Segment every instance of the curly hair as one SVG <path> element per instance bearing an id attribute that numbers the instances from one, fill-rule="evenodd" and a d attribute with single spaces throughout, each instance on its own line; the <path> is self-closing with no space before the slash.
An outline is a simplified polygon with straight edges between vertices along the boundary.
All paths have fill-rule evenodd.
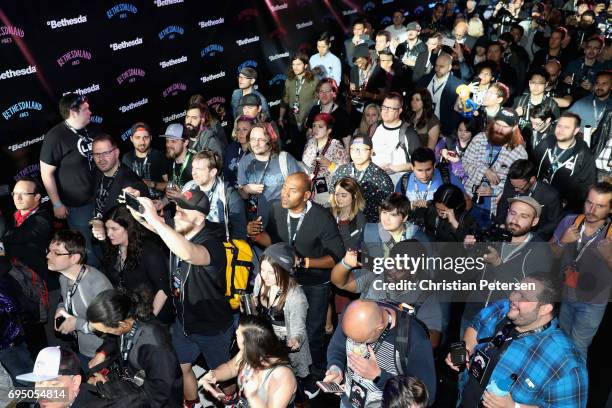
<path id="1" fill-rule="evenodd" d="M 145 237 L 145 232 L 139 223 L 133 218 L 128 209 L 124 206 L 117 206 L 110 211 L 104 219 L 104 222 L 111 220 L 127 230 L 128 236 L 128 242 L 127 253 L 125 263 L 123 270 L 128 271 L 134 270 L 139 264 L 141 259 L 143 242 Z M 119 255 L 119 246 L 112 245 L 108 237 L 104 243 L 104 255 L 103 260 L 104 264 L 111 267 L 117 264 L 117 260 Z M 118 281 L 120 276 L 114 277 Z"/>

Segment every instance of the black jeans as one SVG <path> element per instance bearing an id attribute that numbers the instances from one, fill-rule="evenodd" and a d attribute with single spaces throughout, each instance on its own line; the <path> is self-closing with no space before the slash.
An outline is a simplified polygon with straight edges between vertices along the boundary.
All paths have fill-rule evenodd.
<path id="1" fill-rule="evenodd" d="M 326 370 L 326 357 L 325 328 L 328 302 L 330 290 L 330 282 L 316 285 L 303 285 L 302 288 L 306 296 L 309 305 L 306 320 L 306 326 L 310 349 L 313 363 L 310 370 L 312 375 L 316 378 L 322 378 Z"/>

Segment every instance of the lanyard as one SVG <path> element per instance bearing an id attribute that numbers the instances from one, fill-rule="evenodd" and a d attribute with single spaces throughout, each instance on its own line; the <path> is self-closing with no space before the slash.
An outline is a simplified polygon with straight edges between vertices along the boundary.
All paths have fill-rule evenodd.
<path id="1" fill-rule="evenodd" d="M 506 246 L 510 244 L 508 243 L 503 243 L 502 245 L 502 249 L 500 255 L 500 257 L 502 261 L 503 264 L 513 258 L 514 255 L 519 251 L 530 241 L 532 237 L 531 233 L 529 233 L 527 239 L 521 243 L 508 254 L 504 257 L 503 250 L 504 246 Z"/>
<path id="2" fill-rule="evenodd" d="M 578 262 L 581 258 L 584 252 L 593 241 L 597 238 L 599 234 L 609 226 L 609 222 L 604 223 L 603 225 L 599 227 L 587 242 L 583 246 L 582 241 L 585 228 L 584 222 L 583 221 L 580 231 L 580 236 L 577 242 L 576 249 L 577 247 L 578 254 L 574 261 L 574 262 Z"/>
<path id="3" fill-rule="evenodd" d="M 598 125 L 606 109 L 607 105 L 608 104 L 605 105 L 601 111 L 602 112 L 598 112 L 597 107 L 596 101 L 596 97 L 594 97 L 592 103 L 593 107 L 593 111 L 595 122 L 594 127 L 596 128 Z"/>
<path id="4" fill-rule="evenodd" d="M 372 68 L 371 64 L 370 67 L 366 70 L 359 70 L 359 85 L 360 89 L 365 89 L 369 80 L 371 74 Z"/>
<path id="5" fill-rule="evenodd" d="M 67 292 L 65 302 L 66 307 L 66 311 L 72 316 L 73 312 L 72 298 L 75 294 L 79 284 L 86 270 L 86 269 L 85 265 L 83 265 L 80 270 L 74 283 L 69 291 Z"/>
<path id="6" fill-rule="evenodd" d="M 110 190 L 114 182 L 119 170 L 119 165 L 114 173 L 110 178 L 111 179 L 107 187 L 104 186 L 104 180 L 106 176 L 102 174 L 101 184 L 97 192 L 96 203 L 96 213 L 97 211 L 96 217 L 101 217 L 103 212 L 104 207 L 109 195 Z"/>
<path id="7" fill-rule="evenodd" d="M 367 168 L 362 171 L 360 176 L 356 179 L 355 174 L 357 170 L 355 168 L 353 163 L 351 171 L 351 178 L 352 178 L 357 180 L 358 184 L 360 184 L 366 173 L 370 165 L 369 163 Z"/>
<path id="8" fill-rule="evenodd" d="M 328 139 L 320 154 L 317 145 L 317 149 L 314 168 L 313 175 L 313 179 L 317 178 L 320 168 L 320 161 L 316 160 L 316 158 L 323 157 L 324 157 L 331 143 L 332 138 L 328 136 Z M 313 190 L 316 191 L 316 190 L 313 184 Z"/>
<path id="9" fill-rule="evenodd" d="M 312 202 L 308 201 L 306 203 L 306 207 L 300 216 L 295 231 L 292 236 L 291 229 L 291 217 L 289 211 L 289 209 L 287 213 L 287 227 L 289 244 L 293 246 L 294 243 L 298 232 L 301 227 L 306 214 L 309 210 L 311 207 L 311 203 Z"/>
<path id="10" fill-rule="evenodd" d="M 494 156 L 494 146 L 492 145 L 490 145 L 489 157 L 488 164 L 489 165 L 488 168 L 491 169 L 498 159 L 501 152 L 503 148 L 500 147 L 500 148 Z"/>
<path id="11" fill-rule="evenodd" d="M 139 326 L 139 322 L 134 320 L 132 327 L 128 333 L 121 335 L 120 340 L 120 345 L 121 355 L 123 362 L 127 362 L 129 353 L 133 346 L 135 334 Z"/>
<path id="12" fill-rule="evenodd" d="M 433 181 L 433 175 L 432 178 L 429 182 L 428 181 L 427 188 L 424 193 L 424 195 L 420 195 L 419 192 L 419 181 L 418 181 L 415 176 L 415 191 L 417 199 L 418 200 L 427 200 L 427 197 Z"/>
<path id="13" fill-rule="evenodd" d="M 271 152 L 270 155 L 263 170 L 260 178 L 258 183 L 256 184 L 262 184 L 264 180 L 266 172 L 267 172 L 271 159 Z"/>
<path id="14" fill-rule="evenodd" d="M 84 143 L 88 148 L 88 149 L 85 153 L 88 160 L 90 170 L 93 170 L 93 154 L 91 145 L 92 141 L 89 135 L 86 127 L 81 129 L 85 134 L 81 134 L 78 130 L 73 127 L 65 121 L 66 126 Z"/>
<path id="15" fill-rule="evenodd" d="M 432 97 L 435 97 L 438 92 L 445 86 L 448 79 L 448 78 L 441 83 L 436 87 L 435 84 L 436 80 L 434 75 L 434 77 L 431 83 L 432 93 Z"/>
<path id="16" fill-rule="evenodd" d="M 553 176 L 557 171 L 560 167 L 560 165 L 562 158 L 567 152 L 571 152 L 576 142 L 575 140 L 567 149 L 558 149 L 563 151 L 557 152 L 558 147 L 556 144 L 552 150 L 553 151 L 549 150 L 549 158 L 553 172 Z"/>
<path id="17" fill-rule="evenodd" d="M 299 105 L 301 89 L 305 80 L 304 76 L 303 78 L 299 80 L 297 78 L 295 81 L 295 87 L 296 99 L 296 103 Z"/>
<path id="18" fill-rule="evenodd" d="M 179 171 L 178 178 L 176 175 L 176 171 L 175 169 L 176 165 L 176 161 L 173 162 L 173 182 L 179 186 L 182 187 L 181 178 L 182 180 L 182 175 L 186 168 L 188 167 L 189 161 L 191 157 L 191 152 L 192 151 L 188 150 L 184 160 Z"/>

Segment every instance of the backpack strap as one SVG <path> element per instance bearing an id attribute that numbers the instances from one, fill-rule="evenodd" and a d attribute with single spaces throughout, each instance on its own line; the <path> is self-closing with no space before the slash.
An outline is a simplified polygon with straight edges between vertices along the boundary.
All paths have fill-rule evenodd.
<path id="1" fill-rule="evenodd" d="M 288 171 L 287 152 L 283 151 L 282 150 L 279 154 L 279 163 L 281 172 L 284 180 L 288 177 L 289 173 Z"/>
<path id="2" fill-rule="evenodd" d="M 409 163 L 411 162 L 411 156 L 409 150 L 409 146 L 407 133 L 410 129 L 410 126 L 408 122 L 402 122 L 400 129 L 398 148 L 399 147 L 403 149 L 405 154 L 406 162 Z"/>
<path id="3" fill-rule="evenodd" d="M 412 171 L 408 171 L 401 176 L 400 183 L 400 190 L 402 195 L 406 196 L 408 184 L 410 176 L 412 173 Z"/>

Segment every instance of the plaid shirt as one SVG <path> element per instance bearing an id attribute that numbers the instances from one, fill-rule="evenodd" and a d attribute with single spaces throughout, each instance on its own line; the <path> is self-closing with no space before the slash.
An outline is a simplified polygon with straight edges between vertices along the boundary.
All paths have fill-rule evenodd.
<path id="1" fill-rule="evenodd" d="M 478 186 L 481 182 L 489 165 L 489 159 L 491 147 L 489 143 L 485 132 L 481 132 L 474 137 L 467 149 L 461 161 L 468 179 L 464 182 L 465 190 L 471 197 L 474 186 Z M 500 182 L 495 186 L 491 186 L 493 189 L 493 195 L 491 198 L 491 212 L 494 216 L 497 208 L 497 199 L 502 195 L 506 178 L 510 167 L 517 159 L 527 159 L 527 153 L 523 145 L 520 145 L 511 150 L 506 147 L 503 147 L 497 159 L 490 168 L 499 176 Z"/>
<path id="2" fill-rule="evenodd" d="M 580 356 L 571 340 L 558 327 L 557 319 L 553 319 L 550 327 L 539 333 L 529 335 L 513 341 L 501 357 L 492 374 L 489 381 L 495 380 L 498 384 L 513 374 L 519 376 L 510 390 L 512 399 L 520 404 L 542 407 L 586 407 L 588 392 L 588 378 L 585 361 Z M 495 328 L 507 315 L 510 304 L 509 300 L 502 300 L 482 309 L 471 325 L 477 332 L 477 339 L 495 336 Z M 466 369 L 461 375 L 460 384 L 461 395 L 467 382 L 469 373 Z M 488 343 L 476 345 L 475 350 L 484 348 Z"/>

